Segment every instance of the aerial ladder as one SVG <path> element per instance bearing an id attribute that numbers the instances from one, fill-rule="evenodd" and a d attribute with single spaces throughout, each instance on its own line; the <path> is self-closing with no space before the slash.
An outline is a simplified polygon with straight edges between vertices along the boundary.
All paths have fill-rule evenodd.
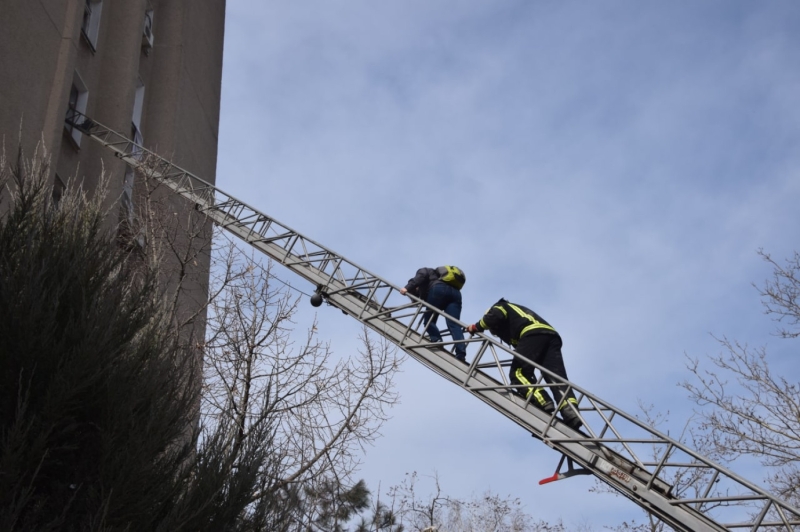
<path id="1" fill-rule="evenodd" d="M 539 367 L 540 372 L 549 374 L 555 383 L 538 382 L 536 386 L 572 390 L 578 401 L 577 407 L 584 424 L 575 431 L 555 416 L 534 406 L 519 393 L 519 386 L 510 383 L 506 374 L 515 351 L 481 333 L 465 339 L 473 359 L 468 365 L 455 359 L 450 352 L 455 341 L 445 336 L 445 342 L 431 343 L 424 335 L 423 313 L 428 312 L 454 319 L 416 298 L 400 295 L 400 288 L 144 148 L 124 136 L 79 113 L 71 113 L 69 123 L 134 168 L 140 168 L 184 198 L 222 228 L 314 285 L 312 304 L 318 306 L 324 302 L 342 311 L 397 345 L 413 359 L 485 403 L 562 455 L 554 475 L 539 482 L 543 484 L 577 475 L 592 475 L 678 531 L 790 531 L 800 524 L 799 509 L 594 394 Z M 691 480 L 679 490 L 668 482 L 679 474 Z"/>

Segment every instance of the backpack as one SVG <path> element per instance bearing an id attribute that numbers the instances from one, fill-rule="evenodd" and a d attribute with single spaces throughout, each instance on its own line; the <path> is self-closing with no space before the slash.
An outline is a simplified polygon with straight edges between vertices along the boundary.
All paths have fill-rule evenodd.
<path id="1" fill-rule="evenodd" d="M 465 275 L 461 269 L 455 266 L 447 265 L 438 267 L 436 270 L 439 275 L 439 280 L 460 290 L 465 283 L 466 279 Z"/>

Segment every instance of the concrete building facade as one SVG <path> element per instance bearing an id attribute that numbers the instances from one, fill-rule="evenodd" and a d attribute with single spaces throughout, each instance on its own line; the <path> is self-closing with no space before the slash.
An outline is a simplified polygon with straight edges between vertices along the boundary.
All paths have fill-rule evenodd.
<path id="1" fill-rule="evenodd" d="M 28 154 L 40 139 L 52 155 L 54 187 L 72 175 L 84 181 L 91 190 L 103 166 L 111 176 L 109 198 L 130 196 L 131 174 L 126 178 L 125 165 L 102 148 L 65 125 L 65 118 L 73 107 L 107 126 L 142 142 L 144 146 L 208 181 L 215 182 L 220 101 L 225 8 L 225 0 L 0 0 L 0 131 L 6 150 L 15 149 L 19 141 Z"/>
<path id="2" fill-rule="evenodd" d="M 156 153 L 209 182 L 215 183 L 220 107 L 225 9 L 225 0 L 0 0 L 0 140 L 10 158 L 21 145 L 28 158 L 41 140 L 51 155 L 51 177 L 56 196 L 69 178 L 76 178 L 88 191 L 95 189 L 102 171 L 108 176 L 108 207 L 119 210 L 121 217 L 133 218 L 142 186 L 133 172 L 109 150 L 70 127 L 65 120 L 74 109 L 127 136 Z M 209 269 L 210 224 L 201 222 L 203 233 L 196 232 L 184 257 L 177 253 L 167 257 L 166 286 L 181 284 L 180 315 L 193 323 L 190 337 L 201 342 Z M 178 198 L 167 197 L 172 212 L 191 215 L 192 205 Z"/>

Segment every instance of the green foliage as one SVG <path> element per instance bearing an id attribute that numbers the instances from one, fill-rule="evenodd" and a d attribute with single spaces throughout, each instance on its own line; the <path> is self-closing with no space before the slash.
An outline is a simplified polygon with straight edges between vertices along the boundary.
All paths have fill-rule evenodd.
<path id="1" fill-rule="evenodd" d="M 208 337 L 229 339 L 224 344 L 188 342 L 175 303 L 182 285 L 159 286 L 171 274 L 148 248 L 122 240 L 106 211 L 103 186 L 91 196 L 69 184 L 56 200 L 52 196 L 46 155 L 38 153 L 28 162 L 20 154 L 13 168 L 0 156 L 0 531 L 268 531 L 346 530 L 346 521 L 359 518 L 369 505 L 369 492 L 362 481 L 348 488 L 337 479 L 349 477 L 350 448 L 373 437 L 374 423 L 356 423 L 363 408 L 382 421 L 380 405 L 393 401 L 388 378 L 397 362 L 365 339 L 364 370 L 337 365 L 335 395 L 306 393 L 309 375 L 326 375 L 327 351 L 315 358 L 315 343 L 292 359 L 286 354 L 287 330 L 274 340 L 267 329 L 263 349 L 276 351 L 274 368 L 256 352 L 234 323 L 212 321 Z M 317 428 L 315 414 L 351 393 L 361 394 L 334 430 L 320 426 L 322 448 L 309 454 L 305 442 L 320 443 L 314 431 L 295 449 L 287 445 L 287 427 L 294 427 L 298 418 Z M 269 305 L 255 313 L 236 314 L 241 305 L 224 308 L 241 317 L 268 317 L 292 310 L 261 295 L 259 282 L 240 293 Z M 209 401 L 211 384 L 230 383 L 216 409 L 202 407 L 201 389 Z M 400 532 L 402 528 L 390 526 L 392 514 L 383 508 L 368 530 Z M 227 275 L 223 283 L 211 290 L 229 296 L 238 287 Z M 207 365 L 224 372 L 203 382 L 203 356 Z M 219 363 L 225 353 L 238 353 L 230 368 Z M 298 373 L 291 381 L 280 380 L 287 365 Z M 248 261 L 242 271 L 255 271 Z M 190 243 L 193 235 L 177 235 Z"/>
<path id="2" fill-rule="evenodd" d="M 334 481 L 328 480 L 313 488 L 305 490 L 307 499 L 315 502 L 319 516 L 316 520 L 317 525 L 332 532 L 344 532 L 343 527 L 349 520 L 369 506 L 369 492 L 363 479 L 348 489 Z"/>
<path id="3" fill-rule="evenodd" d="M 69 186 L 56 205 L 51 196 L 46 158 L 38 155 L 29 163 L 20 156 L 14 168 L 0 160 L 0 180 L 7 182 L 0 226 L 0 530 L 179 530 L 183 525 L 192 530 L 224 530 L 234 524 L 249 503 L 254 479 L 245 462 L 233 473 L 222 447 L 212 434 L 197 448 L 198 362 L 192 352 L 178 346 L 161 303 L 157 270 L 116 244 L 102 207 L 102 189 L 92 198 Z"/>
<path id="4" fill-rule="evenodd" d="M 109 515 L 122 516 L 145 511 L 159 513 L 151 503 L 172 485 L 168 463 L 185 459 L 189 448 L 185 439 L 186 413 L 170 405 L 191 406 L 191 388 L 184 385 L 184 360 L 167 356 L 168 339 L 160 328 L 154 276 L 146 270 L 138 272 L 114 246 L 109 244 L 99 203 L 74 192 L 64 196 L 59 207 L 53 204 L 46 189 L 46 166 L 41 162 L 15 168 L 16 190 L 10 211 L 0 223 L 0 374 L 0 413 L 2 441 L 0 491 L 3 529 L 76 529 L 108 526 Z"/>

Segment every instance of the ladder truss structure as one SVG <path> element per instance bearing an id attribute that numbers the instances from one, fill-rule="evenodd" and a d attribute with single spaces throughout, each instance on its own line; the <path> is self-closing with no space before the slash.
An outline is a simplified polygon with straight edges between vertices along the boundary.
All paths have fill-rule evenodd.
<path id="1" fill-rule="evenodd" d="M 573 430 L 556 417 L 530 404 L 507 379 L 508 368 L 515 352 L 483 334 L 465 338 L 471 363 L 458 362 L 451 353 L 454 342 L 449 336 L 441 343 L 431 343 L 424 335 L 423 313 L 429 312 L 448 317 L 442 312 L 413 297 L 402 296 L 396 286 L 241 201 L 85 116 L 78 115 L 70 122 L 82 132 L 113 151 L 115 155 L 133 167 L 139 167 L 188 200 L 220 226 L 316 286 L 316 302 L 324 300 L 393 342 L 418 362 L 484 402 L 563 455 L 555 474 L 541 483 L 545 483 L 578 474 L 592 474 L 675 529 L 683 531 L 790 531 L 800 524 L 800 510 L 645 423 L 576 384 L 553 377 L 556 384 L 538 383 L 540 387 L 559 387 L 573 390 L 584 425 L 579 431 Z"/>

